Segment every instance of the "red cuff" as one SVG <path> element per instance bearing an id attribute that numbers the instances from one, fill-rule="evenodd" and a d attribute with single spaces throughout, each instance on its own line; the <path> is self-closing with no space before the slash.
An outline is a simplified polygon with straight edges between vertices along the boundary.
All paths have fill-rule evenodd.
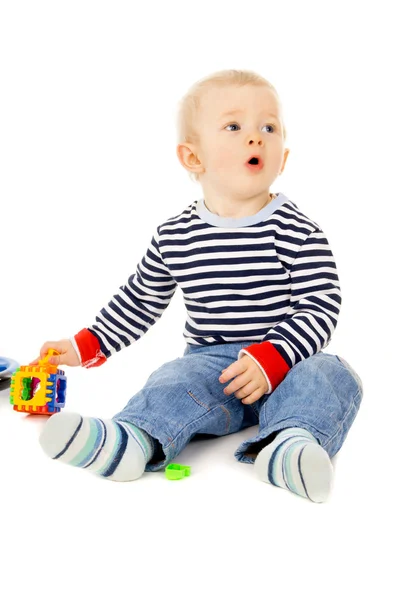
<path id="1" fill-rule="evenodd" d="M 82 329 L 79 333 L 74 336 L 76 342 L 80 353 L 82 366 L 88 368 L 101 365 L 106 361 L 106 357 L 101 350 L 99 342 L 96 336 L 86 329 Z"/>
<path id="2" fill-rule="evenodd" d="M 267 341 L 265 342 L 257 343 L 242 349 L 253 357 L 261 366 L 267 375 L 271 384 L 271 391 L 273 391 L 281 382 L 284 379 L 290 368 L 284 359 L 272 344 L 273 343 Z"/>

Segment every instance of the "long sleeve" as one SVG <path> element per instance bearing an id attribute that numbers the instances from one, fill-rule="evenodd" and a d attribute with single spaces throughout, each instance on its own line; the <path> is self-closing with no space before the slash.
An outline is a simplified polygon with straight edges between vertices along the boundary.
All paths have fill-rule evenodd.
<path id="1" fill-rule="evenodd" d="M 137 266 L 136 271 L 128 279 L 127 283 L 119 288 L 106 307 L 102 308 L 91 327 L 82 330 L 74 337 L 74 341 L 78 348 L 82 365 L 87 367 L 98 366 L 113 354 L 137 340 L 159 319 L 169 304 L 175 292 L 177 284 L 171 275 L 168 268 L 164 262 L 159 247 L 159 229 L 157 229 L 145 254 Z"/>
<path id="2" fill-rule="evenodd" d="M 292 263 L 290 271 L 291 283 L 291 295 L 290 308 L 285 318 L 268 332 L 263 341 L 243 349 L 238 355 L 249 354 L 262 369 L 268 381 L 271 391 L 281 382 L 289 370 L 297 363 L 320 351 L 327 345 L 336 326 L 341 304 L 341 295 L 336 266 L 329 244 L 322 231 L 318 229 L 310 233 L 299 249 Z"/>

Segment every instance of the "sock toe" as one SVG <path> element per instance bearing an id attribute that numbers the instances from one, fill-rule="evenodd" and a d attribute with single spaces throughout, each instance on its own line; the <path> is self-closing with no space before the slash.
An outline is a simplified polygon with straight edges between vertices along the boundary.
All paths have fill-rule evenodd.
<path id="1" fill-rule="evenodd" d="M 315 439 L 313 435 L 301 429 L 291 428 L 282 431 L 271 444 L 264 447 L 259 453 L 254 464 L 254 469 L 259 478 L 263 481 L 288 490 L 294 493 L 307 498 L 316 503 L 326 502 L 331 490 L 333 477 L 333 467 L 328 454 Z"/>
<path id="2" fill-rule="evenodd" d="M 304 448 L 301 457 L 301 469 L 304 480 L 307 493 L 310 499 L 314 502 L 318 503 L 325 502 L 330 494 L 333 476 L 333 468 L 328 455 L 326 451 L 318 445 L 314 444 L 307 444 Z"/>
<path id="3" fill-rule="evenodd" d="M 76 413 L 57 413 L 49 418 L 44 427 L 39 438 L 39 443 L 46 454 L 51 458 L 56 458 L 62 452 L 71 441 L 72 437 L 77 430 L 82 422 L 82 416 Z"/>

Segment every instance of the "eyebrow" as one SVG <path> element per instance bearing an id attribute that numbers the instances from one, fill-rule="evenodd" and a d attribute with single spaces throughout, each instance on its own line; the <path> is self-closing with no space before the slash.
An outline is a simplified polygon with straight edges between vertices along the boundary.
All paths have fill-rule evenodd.
<path id="1" fill-rule="evenodd" d="M 223 119 L 229 116 L 234 116 L 232 115 L 238 114 L 243 112 L 243 110 L 239 109 L 234 109 L 223 114 L 220 118 Z M 277 119 L 279 118 L 278 116 L 273 113 L 268 113 L 270 117 Z"/>

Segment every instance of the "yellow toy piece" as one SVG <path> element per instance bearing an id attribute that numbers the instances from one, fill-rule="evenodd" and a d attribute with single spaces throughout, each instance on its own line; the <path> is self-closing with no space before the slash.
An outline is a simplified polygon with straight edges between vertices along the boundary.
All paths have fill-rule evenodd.
<path id="1" fill-rule="evenodd" d="M 22 366 L 17 369 L 11 378 L 10 401 L 16 411 L 29 413 L 50 415 L 60 411 L 65 406 L 66 384 L 66 377 L 64 371 L 49 363 L 50 356 L 59 355 L 56 350 L 50 349 L 46 356 L 35 365 Z"/>

